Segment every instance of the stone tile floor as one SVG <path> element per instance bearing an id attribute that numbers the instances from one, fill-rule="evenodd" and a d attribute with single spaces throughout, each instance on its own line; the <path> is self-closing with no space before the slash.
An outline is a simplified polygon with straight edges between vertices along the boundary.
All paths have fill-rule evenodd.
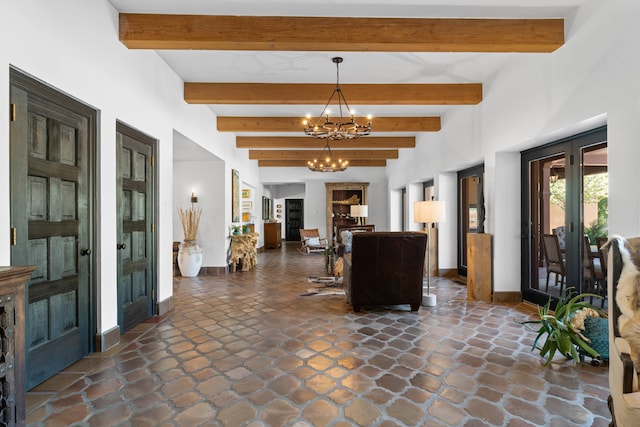
<path id="1" fill-rule="evenodd" d="M 611 418 L 605 401 L 608 395 L 607 366 L 593 367 L 587 362 L 575 366 L 559 358 L 551 367 L 542 367 L 537 353 L 529 351 L 534 335 L 512 320 L 532 315 L 536 309 L 526 304 L 498 305 L 466 301 L 466 286 L 440 278 L 432 279 L 433 292 L 438 295 L 438 306 L 411 313 L 408 306 L 384 307 L 353 314 L 343 295 L 301 296 L 311 285 L 306 277 L 323 274 L 323 256 L 298 252 L 299 243 L 287 243 L 280 249 L 261 252 L 257 269 L 215 277 L 175 278 L 174 287 L 176 306 L 166 317 L 147 321 L 125 335 L 122 344 L 105 353 L 94 353 L 27 393 L 28 424 L 35 426 L 356 426 L 606 426 Z"/>

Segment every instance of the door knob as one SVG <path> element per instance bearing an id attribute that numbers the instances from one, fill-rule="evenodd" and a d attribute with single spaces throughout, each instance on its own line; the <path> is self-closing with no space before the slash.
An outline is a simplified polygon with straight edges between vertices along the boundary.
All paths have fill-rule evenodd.
<path id="1" fill-rule="evenodd" d="M 126 249 L 126 244 L 124 243 L 120 243 L 118 244 L 117 245 L 117 249 L 120 250 Z"/>
<path id="2" fill-rule="evenodd" d="M 81 249 L 80 254 L 82 256 L 87 256 L 91 255 L 91 249 L 86 248 L 82 248 L 84 249 Z"/>

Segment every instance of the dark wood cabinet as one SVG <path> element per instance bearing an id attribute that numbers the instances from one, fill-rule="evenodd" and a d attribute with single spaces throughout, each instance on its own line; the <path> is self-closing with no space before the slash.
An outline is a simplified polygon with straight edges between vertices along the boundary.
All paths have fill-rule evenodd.
<path id="1" fill-rule="evenodd" d="M 264 243 L 266 249 L 273 249 L 277 248 L 281 246 L 281 223 L 264 223 Z"/>
<path id="2" fill-rule="evenodd" d="M 0 413 L 0 425 L 7 426 L 21 426 L 25 424 L 25 326 L 24 287 L 35 267 L 0 267 L 0 403 L 2 407 Z"/>

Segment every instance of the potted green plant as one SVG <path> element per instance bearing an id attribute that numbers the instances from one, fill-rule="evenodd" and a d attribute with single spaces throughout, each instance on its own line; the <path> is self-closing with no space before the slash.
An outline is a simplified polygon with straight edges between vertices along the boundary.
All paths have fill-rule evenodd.
<path id="1" fill-rule="evenodd" d="M 576 295 L 572 292 L 572 288 L 568 288 L 560 297 L 554 310 L 551 310 L 551 299 L 542 307 L 538 306 L 538 320 L 514 320 L 518 323 L 537 333 L 532 347 L 532 351 L 538 348 L 546 366 L 550 364 L 558 351 L 568 359 L 572 359 L 576 362 L 581 359 L 581 353 L 586 354 L 595 359 L 599 359 L 599 353 L 590 346 L 590 339 L 583 335 L 585 317 L 599 317 L 606 318 L 607 314 L 583 300 L 587 297 L 603 298 L 595 294 L 585 293 Z M 540 325 L 537 329 L 530 325 Z"/>
<path id="2" fill-rule="evenodd" d="M 231 226 L 232 230 L 232 234 L 234 235 L 238 235 L 242 234 L 242 225 L 233 225 Z"/>

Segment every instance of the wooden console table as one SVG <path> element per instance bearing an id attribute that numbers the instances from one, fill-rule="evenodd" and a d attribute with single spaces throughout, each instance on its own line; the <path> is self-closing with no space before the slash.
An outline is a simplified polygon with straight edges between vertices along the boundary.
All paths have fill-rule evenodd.
<path id="1" fill-rule="evenodd" d="M 27 267 L 0 267 L 0 345 L 4 354 L 0 361 L 0 384 L 1 396 L 7 407 L 0 412 L 0 425 L 7 426 L 21 426 L 25 424 L 25 328 L 24 287 L 35 267 L 31 266 Z"/>
<path id="2" fill-rule="evenodd" d="M 264 223 L 264 244 L 266 249 L 273 249 L 281 247 L 281 223 L 276 222 L 274 223 Z"/>
<path id="3" fill-rule="evenodd" d="M 242 265 L 241 271 L 247 271 L 253 268 L 257 265 L 257 249 L 256 249 L 259 233 L 248 233 L 250 234 L 231 235 L 230 237 L 231 241 L 228 254 L 229 256 L 229 265 L 232 272 L 235 272 L 239 263 Z"/>

